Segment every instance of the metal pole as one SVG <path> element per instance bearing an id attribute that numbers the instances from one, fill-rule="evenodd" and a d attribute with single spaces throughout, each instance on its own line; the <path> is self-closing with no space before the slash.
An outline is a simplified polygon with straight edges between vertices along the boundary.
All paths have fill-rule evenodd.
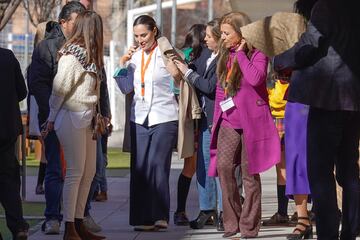
<path id="1" fill-rule="evenodd" d="M 56 8 L 56 16 L 57 18 L 60 14 L 61 10 L 61 5 L 58 5 Z"/>
<path id="2" fill-rule="evenodd" d="M 27 12 L 25 13 L 26 19 L 26 25 L 25 42 L 25 46 L 24 63 L 24 69 L 26 69 L 29 64 L 29 16 Z"/>
<path id="3" fill-rule="evenodd" d="M 90 2 L 90 6 L 89 6 L 88 10 L 94 10 L 94 5 L 98 6 L 97 5 L 97 0 L 92 1 Z"/>
<path id="4" fill-rule="evenodd" d="M 23 69 L 26 69 L 29 64 L 29 36 L 28 31 L 25 35 L 25 42 L 24 57 L 24 66 L 25 68 Z"/>
<path id="5" fill-rule="evenodd" d="M 213 18 L 213 0 L 208 0 L 208 21 L 211 21 Z"/>
<path id="6" fill-rule="evenodd" d="M 8 42 L 7 47 L 8 49 L 13 50 L 13 35 L 10 31 L 10 33 L 8 33 L 8 37 L 7 42 Z"/>
<path id="7" fill-rule="evenodd" d="M 21 136 L 21 147 L 22 159 L 21 157 L 22 165 L 22 181 L 21 185 L 22 193 L 22 200 L 26 200 L 26 124 L 23 124 L 23 133 Z"/>
<path id="8" fill-rule="evenodd" d="M 27 125 L 22 122 L 23 125 L 23 133 L 21 136 L 21 145 L 20 143 L 21 151 L 21 169 L 21 175 L 22 179 L 21 184 L 21 192 L 22 200 L 26 199 L 26 148 L 26 126 Z M 26 69 L 29 64 L 29 16 L 27 12 L 26 15 L 26 26 L 25 41 L 24 62 L 24 69 Z M 24 116 L 26 116 L 27 112 L 26 114 L 22 114 L 22 120 L 23 121 Z"/>
<path id="9" fill-rule="evenodd" d="M 128 0 L 127 2 L 128 6 L 127 11 L 127 44 L 125 48 L 129 48 L 130 44 L 131 46 L 133 42 L 133 31 L 132 27 L 133 21 L 133 15 L 131 14 L 129 14 L 134 7 L 134 0 Z"/>
<path id="10" fill-rule="evenodd" d="M 128 10 L 130 10 L 134 8 L 134 0 L 128 0 Z"/>
<path id="11" fill-rule="evenodd" d="M 111 109 L 113 113 L 112 116 L 112 120 L 115 126 L 118 122 L 118 117 L 116 113 L 116 94 L 115 90 L 114 81 L 108 81 L 108 85 L 110 101 L 110 109 Z M 117 64 L 115 61 L 116 52 L 115 43 L 112 39 L 110 42 L 110 73 L 114 73 L 116 68 Z M 123 52 L 120 53 L 123 54 Z"/>
<path id="12" fill-rule="evenodd" d="M 134 11 L 132 10 L 128 10 L 127 17 L 127 44 L 126 48 L 128 48 L 132 45 L 134 40 L 133 33 L 133 26 L 132 26 L 133 24 L 134 16 L 132 12 Z"/>
<path id="13" fill-rule="evenodd" d="M 157 24 L 160 29 L 161 33 L 162 31 L 162 0 L 156 0 L 157 9 L 156 10 L 156 20 Z"/>
<path id="14" fill-rule="evenodd" d="M 174 47 L 176 44 L 176 35 L 177 21 L 176 23 L 177 19 L 177 11 L 176 13 L 177 7 L 177 0 L 173 0 L 172 10 L 172 14 L 171 29 L 171 42 Z"/>

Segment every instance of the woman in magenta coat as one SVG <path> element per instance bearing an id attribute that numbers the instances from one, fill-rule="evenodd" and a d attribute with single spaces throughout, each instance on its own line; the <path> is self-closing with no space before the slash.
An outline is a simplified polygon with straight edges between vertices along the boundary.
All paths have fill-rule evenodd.
<path id="1" fill-rule="evenodd" d="M 266 87 L 268 58 L 258 50 L 251 47 L 241 36 L 240 27 L 250 22 L 249 18 L 241 13 L 229 13 L 223 17 L 221 24 L 222 40 L 217 70 L 218 78 L 216 93 L 214 116 L 214 123 L 210 148 L 211 154 L 211 160 L 209 168 L 209 176 L 219 175 L 222 190 L 223 206 L 223 215 L 225 231 L 224 238 L 233 236 L 240 232 L 242 237 L 256 237 L 260 228 L 261 212 L 261 185 L 259 173 L 265 171 L 280 161 L 280 141 L 270 112 Z M 234 173 L 235 167 L 241 163 L 242 180 L 245 192 L 245 200 L 242 207 Z"/>

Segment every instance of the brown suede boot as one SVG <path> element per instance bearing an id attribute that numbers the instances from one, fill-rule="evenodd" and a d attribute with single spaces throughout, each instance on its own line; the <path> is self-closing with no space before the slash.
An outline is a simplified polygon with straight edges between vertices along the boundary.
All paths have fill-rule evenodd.
<path id="1" fill-rule="evenodd" d="M 104 202 L 108 200 L 107 196 L 107 192 L 101 191 L 100 191 L 96 197 L 95 200 L 99 202 Z"/>
<path id="2" fill-rule="evenodd" d="M 82 240 L 78 234 L 75 228 L 75 226 L 74 222 L 66 222 L 65 225 L 65 231 L 64 235 L 63 240 Z"/>
<path id="3" fill-rule="evenodd" d="M 106 239 L 106 237 L 105 236 L 101 236 L 97 235 L 94 234 L 89 231 L 88 231 L 83 222 L 83 219 L 77 219 L 76 217 L 75 222 L 75 227 L 78 234 L 80 236 L 81 240 L 99 240 Z"/>

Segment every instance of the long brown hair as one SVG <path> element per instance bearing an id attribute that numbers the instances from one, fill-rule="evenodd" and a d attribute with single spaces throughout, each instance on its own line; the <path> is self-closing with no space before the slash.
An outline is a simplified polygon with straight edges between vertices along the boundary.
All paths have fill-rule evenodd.
<path id="1" fill-rule="evenodd" d="M 214 18 L 213 20 L 209 21 L 206 25 L 210 27 L 211 28 L 211 32 L 216 42 L 220 42 L 221 36 L 220 25 L 221 19 L 219 18 Z"/>
<path id="2" fill-rule="evenodd" d="M 240 68 L 238 64 L 237 58 L 234 58 L 233 65 L 233 70 L 230 76 L 228 84 L 226 81 L 227 75 L 228 74 L 227 63 L 229 59 L 230 51 L 224 45 L 222 39 L 220 42 L 219 54 L 219 58 L 217 66 L 217 75 L 221 85 L 223 89 L 227 88 L 227 94 L 232 97 L 236 95 L 236 92 L 240 89 L 241 83 L 242 73 Z M 226 14 L 222 17 L 220 25 L 223 24 L 228 24 L 233 27 L 233 28 L 240 37 L 242 37 L 241 33 L 240 28 L 250 23 L 251 21 L 249 17 L 245 13 L 239 12 L 231 12 Z M 246 52 L 248 57 L 250 58 L 252 51 L 252 46 L 247 43 Z"/>
<path id="3" fill-rule="evenodd" d="M 92 11 L 86 11 L 79 14 L 76 19 L 74 25 L 73 31 L 68 40 L 63 47 L 66 48 L 72 44 L 76 44 L 86 49 L 87 54 L 86 59 L 86 64 L 94 63 L 96 66 L 99 73 L 104 66 L 103 57 L 103 26 L 102 19 L 96 12 Z"/>

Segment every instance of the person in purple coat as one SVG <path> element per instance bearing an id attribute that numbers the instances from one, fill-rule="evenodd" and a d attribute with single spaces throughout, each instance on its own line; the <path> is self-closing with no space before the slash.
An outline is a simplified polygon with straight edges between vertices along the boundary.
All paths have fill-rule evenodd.
<path id="1" fill-rule="evenodd" d="M 216 91 L 212 134 L 210 147 L 211 159 L 209 170 L 209 176 L 219 175 L 222 192 L 223 206 L 223 217 L 225 232 L 223 238 L 232 237 L 241 231 L 241 237 L 256 237 L 260 228 L 261 212 L 261 185 L 259 173 L 270 168 L 280 161 L 280 140 L 270 112 L 266 84 L 268 59 L 263 53 L 246 43 L 240 32 L 240 28 L 250 22 L 249 18 L 243 13 L 234 12 L 223 16 L 220 27 L 221 31 L 221 44 L 217 69 L 218 80 Z M 243 186 L 245 191 L 245 202 L 241 204 L 239 191 L 237 187 L 235 176 L 235 168 L 239 165 L 241 166 Z"/>

